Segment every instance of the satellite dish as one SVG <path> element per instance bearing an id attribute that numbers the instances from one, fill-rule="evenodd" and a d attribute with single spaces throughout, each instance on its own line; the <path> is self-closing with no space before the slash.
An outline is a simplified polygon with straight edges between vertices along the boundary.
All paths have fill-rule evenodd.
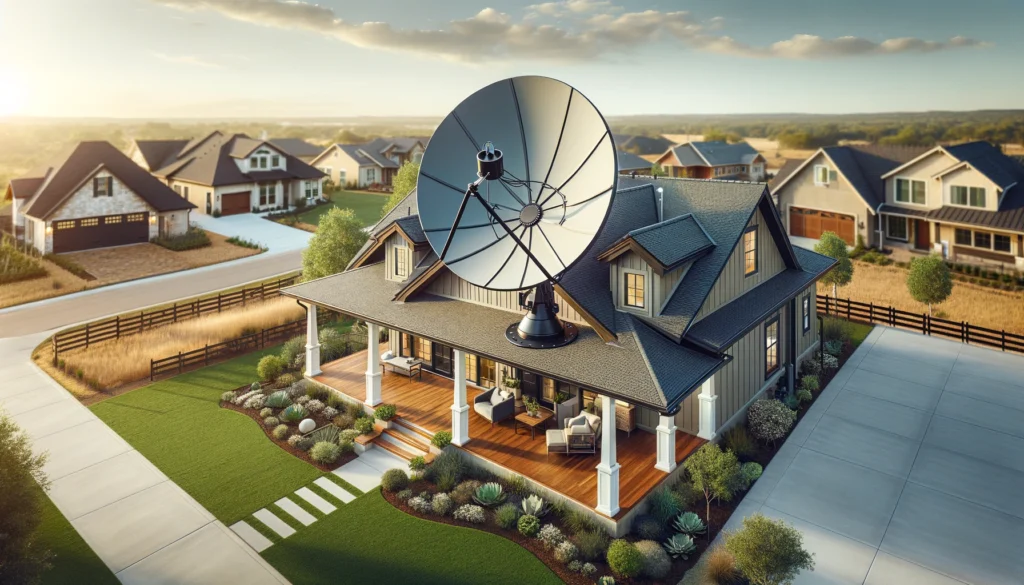
<path id="1" fill-rule="evenodd" d="M 530 311 L 520 324 L 509 327 L 507 338 L 523 347 L 555 347 L 572 341 L 576 335 L 575 326 L 558 322 L 553 285 L 569 267 L 585 255 L 605 221 L 616 190 L 617 159 L 611 132 L 603 117 L 588 99 L 569 85 L 547 77 L 525 76 L 498 81 L 474 93 L 451 112 L 433 134 L 422 157 L 416 192 L 421 225 L 433 250 L 450 271 L 474 285 L 493 290 L 536 289 L 529 295 L 520 295 L 522 305 Z"/>

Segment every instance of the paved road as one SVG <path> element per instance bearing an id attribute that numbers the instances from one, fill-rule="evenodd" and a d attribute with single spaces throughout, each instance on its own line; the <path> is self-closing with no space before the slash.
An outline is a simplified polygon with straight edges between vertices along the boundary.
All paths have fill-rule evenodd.
<path id="1" fill-rule="evenodd" d="M 816 570 L 800 575 L 796 584 L 943 585 L 1019 584 L 1024 573 L 1024 561 L 1019 548 L 1024 539 L 1024 499 L 1019 492 L 1024 484 L 1024 357 L 882 327 L 877 327 L 824 391 L 744 499 L 726 529 L 738 528 L 742 517 L 757 512 L 789 522 L 803 532 L 805 547 L 816 555 Z"/>

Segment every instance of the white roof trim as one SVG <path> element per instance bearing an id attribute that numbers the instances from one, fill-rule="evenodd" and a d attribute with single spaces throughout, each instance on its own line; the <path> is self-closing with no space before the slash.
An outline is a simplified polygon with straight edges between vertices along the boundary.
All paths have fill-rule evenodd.
<path id="1" fill-rule="evenodd" d="M 891 177 L 914 165 L 928 157 L 938 152 L 940 152 L 958 161 L 960 160 L 948 152 L 944 147 L 940 145 L 905 163 L 888 172 L 881 177 L 883 180 Z"/>

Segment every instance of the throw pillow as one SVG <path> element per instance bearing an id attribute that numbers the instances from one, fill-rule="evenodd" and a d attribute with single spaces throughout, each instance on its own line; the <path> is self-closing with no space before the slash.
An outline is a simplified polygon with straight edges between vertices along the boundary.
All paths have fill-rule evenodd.
<path id="1" fill-rule="evenodd" d="M 585 425 L 589 426 L 589 422 L 585 416 L 582 414 L 570 419 L 566 423 L 566 428 L 570 428 L 576 425 Z"/>
<path id="2" fill-rule="evenodd" d="M 507 400 L 512 397 L 512 396 L 511 392 L 503 390 L 499 392 L 503 400 Z"/>
<path id="3" fill-rule="evenodd" d="M 500 392 L 498 390 L 494 390 L 491 395 L 490 402 L 493 406 L 499 404 L 502 400 Z"/>
<path id="4" fill-rule="evenodd" d="M 387 351 L 386 351 L 381 355 L 381 359 L 385 360 L 389 360 L 393 358 L 394 356 L 393 352 L 389 350 Z"/>

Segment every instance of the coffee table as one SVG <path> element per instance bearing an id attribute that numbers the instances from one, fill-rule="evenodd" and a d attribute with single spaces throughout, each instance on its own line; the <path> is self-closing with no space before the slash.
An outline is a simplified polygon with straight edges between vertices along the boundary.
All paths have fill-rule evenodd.
<path id="1" fill-rule="evenodd" d="M 541 410 L 537 417 L 531 417 L 527 411 L 515 415 L 515 432 L 518 433 L 518 425 L 522 424 L 530 429 L 531 433 L 531 440 L 535 438 L 536 429 L 546 424 L 548 420 L 552 419 L 554 415 L 551 411 Z"/>

